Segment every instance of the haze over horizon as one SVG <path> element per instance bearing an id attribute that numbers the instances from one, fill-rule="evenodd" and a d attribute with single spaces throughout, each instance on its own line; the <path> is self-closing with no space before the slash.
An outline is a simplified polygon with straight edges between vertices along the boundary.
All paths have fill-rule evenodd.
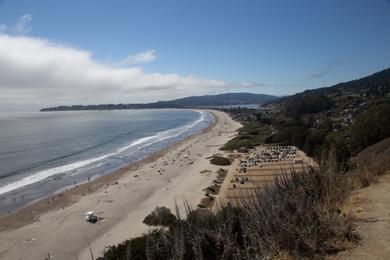
<path id="1" fill-rule="evenodd" d="M 246 92 L 276 95 L 288 95 L 308 89 L 327 86 L 369 75 L 390 66 L 390 35 L 388 31 L 390 23 L 390 0 L 363 1 L 270 1 L 212 1 L 115 1 L 108 3 L 104 1 L 75 1 L 57 2 L 45 0 L 33 1 L 21 0 L 15 1 L 1 0 L 0 8 L 0 111 L 36 110 L 44 106 L 78 104 L 123 103 L 138 103 L 172 99 L 195 95 L 213 94 L 227 92 Z"/>

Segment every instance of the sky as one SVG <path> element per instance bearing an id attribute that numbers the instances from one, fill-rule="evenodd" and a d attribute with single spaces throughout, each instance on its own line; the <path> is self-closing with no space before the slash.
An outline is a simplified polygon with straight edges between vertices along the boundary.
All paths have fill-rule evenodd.
<path id="1" fill-rule="evenodd" d="M 223 0 L 142 0 L 138 1 L 70 0 L 64 1 L 42 0 L 0 0 L 0 111 L 36 110 L 42 107 L 71 104 L 122 103 L 152 102 L 188 96 L 229 92 L 250 92 L 283 96 L 309 89 L 327 86 L 366 76 L 386 68 L 390 67 L 390 0 Z"/>

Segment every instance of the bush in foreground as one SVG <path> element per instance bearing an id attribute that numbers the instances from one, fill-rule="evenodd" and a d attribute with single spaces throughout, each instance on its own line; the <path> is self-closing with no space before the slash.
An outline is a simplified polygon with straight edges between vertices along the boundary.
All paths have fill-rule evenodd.
<path id="1" fill-rule="evenodd" d="M 175 215 L 171 213 L 170 209 L 169 209 L 165 207 L 156 207 L 154 211 L 144 218 L 143 223 L 150 226 L 164 226 L 168 227 L 174 225 L 177 220 Z"/>
<path id="2" fill-rule="evenodd" d="M 106 259 L 125 260 L 131 259 L 134 260 L 141 260 L 146 259 L 146 243 L 147 237 L 149 237 L 153 234 L 149 234 L 143 236 L 130 239 L 125 241 L 120 244 L 108 247 L 105 251 L 104 256 L 99 258 L 97 258 L 101 260 Z"/>

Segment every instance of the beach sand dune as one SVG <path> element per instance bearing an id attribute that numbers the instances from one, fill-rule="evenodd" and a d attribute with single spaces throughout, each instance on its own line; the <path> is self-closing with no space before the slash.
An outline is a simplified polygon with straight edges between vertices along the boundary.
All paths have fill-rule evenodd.
<path id="1" fill-rule="evenodd" d="M 210 185 L 216 176 L 216 171 L 221 167 L 211 165 L 207 158 L 218 152 L 220 147 L 231 138 L 240 125 L 223 112 L 212 111 L 216 119 L 216 123 L 201 133 L 193 136 L 137 164 L 131 165 L 111 174 L 82 185 L 63 193 L 32 204 L 0 220 L 0 259 L 43 259 L 49 255 L 56 259 L 90 259 L 90 247 L 94 253 L 95 257 L 101 254 L 106 246 L 119 243 L 129 238 L 148 232 L 148 227 L 141 222 L 156 206 L 164 206 L 174 209 L 176 201 L 181 209 L 185 198 L 195 208 L 204 195 L 203 189 Z M 87 223 L 84 218 L 84 213 L 91 210 L 103 219 L 95 224 Z M 211 174 L 200 174 L 204 170 L 209 170 Z"/>

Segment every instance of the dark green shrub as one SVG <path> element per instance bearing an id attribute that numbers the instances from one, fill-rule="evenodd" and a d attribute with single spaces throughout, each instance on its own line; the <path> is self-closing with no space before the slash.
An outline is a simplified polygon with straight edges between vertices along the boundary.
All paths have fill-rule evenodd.
<path id="1" fill-rule="evenodd" d="M 358 117 L 351 127 L 351 146 L 354 154 L 356 154 L 362 150 L 366 147 L 384 139 L 390 136 L 390 104 L 382 104 L 374 106 L 367 110 L 367 112 Z"/>
<path id="2" fill-rule="evenodd" d="M 153 226 L 164 226 L 168 227 L 173 225 L 176 221 L 176 216 L 173 214 L 171 212 L 168 208 L 164 207 L 156 207 L 156 209 L 151 213 L 147 216 L 145 218 L 143 221 L 146 225 Z"/>
<path id="3" fill-rule="evenodd" d="M 146 241 L 150 234 L 135 238 L 127 240 L 120 244 L 115 246 L 115 245 L 108 247 L 105 251 L 103 256 L 98 258 L 97 260 L 126 260 L 130 259 L 135 260 L 147 260 L 146 253 Z"/>
<path id="4" fill-rule="evenodd" d="M 210 161 L 211 164 L 222 166 L 226 166 L 231 164 L 231 161 L 227 158 L 219 156 L 213 156 L 213 157 Z"/>

